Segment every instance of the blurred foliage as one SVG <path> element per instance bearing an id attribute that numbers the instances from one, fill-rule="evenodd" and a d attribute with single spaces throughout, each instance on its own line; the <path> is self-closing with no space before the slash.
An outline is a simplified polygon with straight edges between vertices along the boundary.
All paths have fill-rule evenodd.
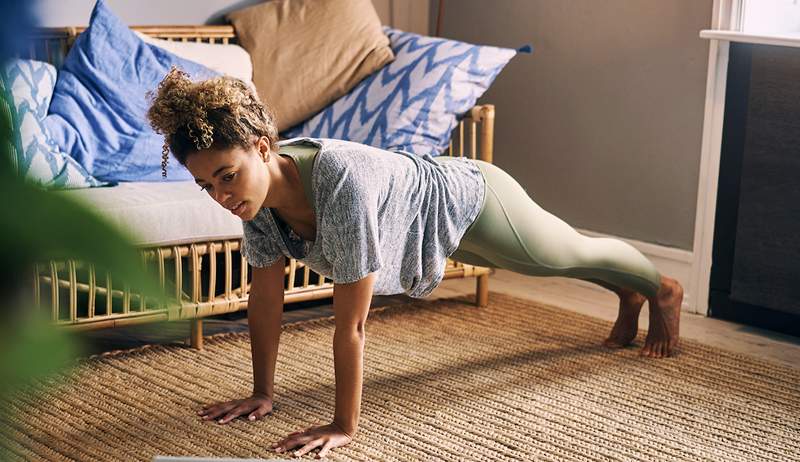
<path id="1" fill-rule="evenodd" d="M 55 260 L 73 259 L 93 264 L 99 274 L 111 273 L 118 280 L 159 303 L 169 303 L 155 279 L 144 272 L 140 256 L 127 235 L 104 220 L 86 206 L 24 180 L 15 174 L 12 145 L 19 135 L 13 103 L 4 91 L 0 104 L 6 104 L 10 110 L 0 110 L 0 400 L 21 387 L 25 387 L 34 380 L 62 369 L 72 362 L 80 351 L 75 338 L 53 324 L 47 315 L 34 306 L 30 296 L 35 264 Z M 26 45 L 25 37 L 34 23 L 32 8 L 37 3 L 25 0 L 0 0 L 0 66 L 18 50 Z"/>
<path id="2" fill-rule="evenodd" d="M 111 273 L 116 281 L 121 281 L 157 302 L 167 303 L 157 282 L 143 270 L 140 256 L 127 235 L 114 227 L 80 204 L 26 182 L 13 174 L 1 173 L 0 178 L 0 205 L 0 269 L 0 302 L 2 309 L 0 328 L 0 394 L 26 380 L 55 370 L 75 354 L 76 346 L 67 344 L 69 337 L 58 331 L 50 321 L 39 314 L 27 294 L 31 290 L 34 264 L 55 260 L 73 259 L 94 264 L 98 274 Z M 8 158 L 4 152 L 2 172 L 9 172 Z"/>
<path id="3" fill-rule="evenodd" d="M 4 452 L 8 450 L 3 442 L 8 441 L 10 426 L 2 424 L 7 400 L 13 400 L 17 391 L 32 392 L 42 391 L 41 384 L 53 382 L 39 380 L 70 367 L 82 352 L 77 337 L 56 326 L 49 316 L 49 310 L 34 306 L 32 299 L 32 286 L 35 264 L 56 260 L 72 259 L 94 265 L 98 274 L 111 273 L 115 279 L 143 294 L 156 303 L 169 303 L 155 279 L 144 272 L 140 256 L 128 236 L 83 205 L 25 180 L 16 174 L 15 146 L 19 145 L 19 127 L 10 93 L 2 90 L 0 98 L 0 460 L 6 460 Z M 0 65 L 29 45 L 29 34 L 35 22 L 33 9 L 38 2 L 27 0 L 0 0 Z"/>

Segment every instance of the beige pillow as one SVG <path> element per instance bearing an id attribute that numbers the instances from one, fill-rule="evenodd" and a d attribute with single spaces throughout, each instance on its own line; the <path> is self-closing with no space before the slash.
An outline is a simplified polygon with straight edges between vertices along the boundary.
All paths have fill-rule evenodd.
<path id="1" fill-rule="evenodd" d="M 278 130 L 281 131 L 307 119 L 350 90 L 362 80 L 394 59 L 388 40 L 381 28 L 381 24 L 371 0 L 273 0 L 232 12 L 227 16 L 234 26 L 240 45 L 250 53 L 253 63 L 253 80 L 262 101 L 269 105 L 276 114 Z"/>

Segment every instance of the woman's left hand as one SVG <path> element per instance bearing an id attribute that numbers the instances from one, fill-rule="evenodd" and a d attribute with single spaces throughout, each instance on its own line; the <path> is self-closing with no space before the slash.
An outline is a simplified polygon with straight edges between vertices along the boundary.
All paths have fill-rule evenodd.
<path id="1" fill-rule="evenodd" d="M 301 456 L 318 447 L 321 447 L 318 453 L 318 458 L 325 457 L 330 449 L 347 445 L 352 441 L 352 436 L 345 432 L 335 423 L 326 425 L 309 427 L 304 430 L 292 433 L 282 440 L 272 445 L 273 450 L 279 453 L 292 450 L 297 447 L 302 446 L 299 450 L 294 451 L 293 455 L 297 457 Z"/>

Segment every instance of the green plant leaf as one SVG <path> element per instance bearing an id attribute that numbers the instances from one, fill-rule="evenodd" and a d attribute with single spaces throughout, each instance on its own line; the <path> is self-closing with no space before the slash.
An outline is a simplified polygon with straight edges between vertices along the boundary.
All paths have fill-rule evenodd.
<path id="1" fill-rule="evenodd" d="M 0 396 L 6 396 L 15 389 L 28 384 L 33 380 L 44 378 L 51 374 L 62 370 L 74 362 L 76 357 L 80 354 L 80 348 L 69 333 L 51 323 L 47 319 L 37 315 L 27 315 L 16 319 L 12 324 L 0 327 L 0 372 Z"/>
<path id="2" fill-rule="evenodd" d="M 0 269 L 0 273 L 11 271 L 7 276 L 13 280 L 33 276 L 29 273 L 19 275 L 34 263 L 44 263 L 50 260 L 61 260 L 72 259 L 94 264 L 99 276 L 109 272 L 114 280 L 162 303 L 168 302 L 159 285 L 152 276 L 144 271 L 139 252 L 132 244 L 130 237 L 84 205 L 52 191 L 47 191 L 10 175 L 1 175 L 0 180 L 0 196 L 7 199 L 0 202 L 0 215 L 3 219 L 0 229 L 0 260 L 5 264 Z"/>

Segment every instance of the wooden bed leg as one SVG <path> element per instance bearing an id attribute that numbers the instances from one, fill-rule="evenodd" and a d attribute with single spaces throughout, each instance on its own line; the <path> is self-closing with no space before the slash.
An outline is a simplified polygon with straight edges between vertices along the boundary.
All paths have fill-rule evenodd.
<path id="1" fill-rule="evenodd" d="M 476 305 L 480 307 L 485 307 L 488 305 L 489 287 L 489 274 L 484 274 L 476 277 Z"/>
<path id="2" fill-rule="evenodd" d="M 203 332 L 202 319 L 193 319 L 190 321 L 191 325 L 190 344 L 192 348 L 199 350 L 203 350 Z"/>

